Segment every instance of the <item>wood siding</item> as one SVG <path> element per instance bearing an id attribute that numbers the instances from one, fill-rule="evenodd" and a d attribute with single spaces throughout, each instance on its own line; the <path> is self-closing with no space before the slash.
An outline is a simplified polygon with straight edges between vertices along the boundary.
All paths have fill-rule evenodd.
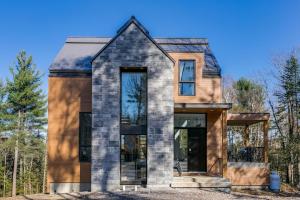
<path id="1" fill-rule="evenodd" d="M 266 167 L 228 167 L 227 171 L 227 175 L 226 178 L 230 179 L 230 180 L 234 186 L 257 186 L 268 185 L 269 183 L 269 169 Z"/>
<path id="2" fill-rule="evenodd" d="M 47 186 L 51 183 L 91 183 L 91 167 L 90 163 L 79 163 L 79 112 L 92 112 L 92 78 L 87 78 L 49 77 L 48 108 L 48 169 Z M 218 103 L 222 102 L 221 83 L 221 78 L 217 77 L 209 78 L 202 78 L 202 70 L 204 62 L 202 53 L 170 53 L 176 62 L 174 70 L 174 103 L 210 103 L 208 102 Z M 199 109 L 185 110 L 175 109 L 175 112 L 207 113 L 207 172 L 211 175 L 218 175 L 222 174 L 222 159 L 224 151 L 228 149 L 223 147 L 223 141 L 222 134 L 223 124 L 222 117 L 225 113 L 220 109 Z M 196 96 L 178 96 L 178 61 L 182 59 L 191 60 L 196 60 Z M 264 168 L 252 168 L 250 169 L 229 167 L 226 176 L 231 180 L 234 185 L 263 185 L 268 183 L 268 170 Z"/>
<path id="3" fill-rule="evenodd" d="M 85 183 L 90 183 L 91 176 L 90 169 L 90 163 L 79 163 L 79 112 L 91 112 L 92 100 L 91 96 L 92 94 L 92 83 L 91 78 L 75 78 L 53 77 L 49 77 L 48 108 L 48 170 L 47 179 L 48 191 L 50 183 L 74 183 L 78 182 Z"/>
<path id="4" fill-rule="evenodd" d="M 202 77 L 202 71 L 204 63 L 204 53 L 170 53 L 171 57 L 175 60 L 174 73 L 174 102 L 177 103 L 218 103 L 222 102 L 221 83 L 221 77 Z M 179 83 L 178 85 L 179 78 L 179 60 L 194 60 L 196 64 L 196 78 L 195 82 L 196 86 L 195 92 L 195 96 L 179 96 Z"/>

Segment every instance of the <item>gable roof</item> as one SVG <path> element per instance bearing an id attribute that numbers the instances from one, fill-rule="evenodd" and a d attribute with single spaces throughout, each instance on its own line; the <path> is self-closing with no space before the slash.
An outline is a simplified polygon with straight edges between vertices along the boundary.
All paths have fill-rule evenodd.
<path id="1" fill-rule="evenodd" d="M 96 58 L 99 55 L 117 38 L 132 24 L 135 24 L 140 31 L 162 52 L 165 56 L 169 58 L 171 62 L 175 63 L 174 59 L 163 49 L 157 44 L 149 34 L 149 33 L 133 15 L 117 32 L 117 35 L 114 37 L 93 57 L 91 62 L 93 62 Z"/>
<path id="2" fill-rule="evenodd" d="M 220 76 L 221 74 L 221 69 L 216 59 L 209 46 L 207 38 L 152 38 L 147 30 L 133 17 L 125 23 L 118 31 L 117 35 L 113 38 L 103 37 L 68 37 L 65 43 L 55 58 L 49 69 L 50 72 L 69 71 L 74 71 L 91 72 L 92 68 L 91 63 L 95 57 L 101 53 L 106 46 L 132 23 L 135 23 L 140 30 L 166 55 L 172 60 L 168 53 L 204 53 L 204 57 L 205 63 L 203 71 L 203 75 Z"/>

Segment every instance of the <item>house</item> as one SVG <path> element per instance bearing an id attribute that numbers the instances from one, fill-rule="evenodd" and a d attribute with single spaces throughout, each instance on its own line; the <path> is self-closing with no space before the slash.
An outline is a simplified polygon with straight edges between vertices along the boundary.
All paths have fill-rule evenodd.
<path id="1" fill-rule="evenodd" d="M 268 186 L 269 165 L 267 153 L 268 139 L 267 135 L 269 115 L 265 113 L 246 113 L 230 114 L 231 104 L 222 102 L 222 84 L 221 69 L 210 49 L 207 38 L 152 38 L 149 32 L 135 17 L 131 17 L 117 32 L 113 38 L 90 37 L 69 37 L 49 68 L 48 123 L 48 174 L 47 178 L 48 192 L 98 191 L 119 189 L 123 185 L 145 185 L 149 187 L 210 187 L 229 188 L 233 186 Z M 263 122 L 263 147 L 259 147 L 261 159 L 252 159 L 253 147 L 249 146 L 249 138 L 245 137 L 245 151 L 251 158 L 234 160 L 228 149 L 227 126 L 245 126 L 245 136 L 249 135 L 247 127 L 258 122 Z M 178 176 L 181 170 L 182 176 Z"/>

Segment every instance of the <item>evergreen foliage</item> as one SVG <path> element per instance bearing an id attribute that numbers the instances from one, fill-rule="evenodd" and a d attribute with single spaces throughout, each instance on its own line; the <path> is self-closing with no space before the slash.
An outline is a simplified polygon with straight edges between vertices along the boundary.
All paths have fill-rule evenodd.
<path id="1" fill-rule="evenodd" d="M 279 75 L 278 78 L 278 86 L 274 94 L 277 100 L 275 107 L 270 100 L 274 121 L 275 127 L 278 133 L 277 140 L 278 142 L 277 147 L 271 152 L 275 155 L 273 161 L 271 164 L 285 175 L 285 182 L 293 184 L 299 183 L 300 178 L 298 173 L 299 169 L 300 155 L 300 131 L 299 127 L 300 119 L 300 67 L 299 62 L 296 55 L 292 54 L 280 68 L 278 68 Z M 275 166 L 279 164 L 280 162 L 279 166 Z"/>
<path id="2" fill-rule="evenodd" d="M 9 69 L 13 78 L 6 80 L 6 84 L 0 81 L 0 139 L 0 153 L 5 156 L 0 156 L 0 179 L 4 180 L 0 182 L 0 196 L 7 196 L 21 194 L 27 194 L 40 192 L 44 189 L 42 187 L 43 176 L 45 145 L 44 137 L 41 133 L 45 130 L 44 126 L 47 122 L 46 117 L 46 99 L 41 89 L 41 75 L 36 69 L 31 56 L 27 56 L 25 51 L 21 51 L 17 56 L 17 64 Z"/>

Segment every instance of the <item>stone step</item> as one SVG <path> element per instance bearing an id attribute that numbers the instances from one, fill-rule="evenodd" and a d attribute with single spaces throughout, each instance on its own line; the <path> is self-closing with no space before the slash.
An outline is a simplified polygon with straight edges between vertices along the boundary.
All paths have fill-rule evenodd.
<path id="1" fill-rule="evenodd" d="M 185 176 L 181 177 L 174 177 L 172 184 L 171 182 L 171 187 L 176 188 L 199 188 L 203 187 L 208 188 L 231 188 L 231 183 L 228 179 L 220 177 L 202 176 Z"/>
<path id="2" fill-rule="evenodd" d="M 231 183 L 229 182 L 172 182 L 171 185 L 171 187 L 176 188 L 229 188 L 231 187 Z"/>
<path id="3" fill-rule="evenodd" d="M 173 182 L 231 182 L 228 179 L 220 177 L 215 177 L 201 176 L 193 177 L 187 176 L 183 176 L 185 177 L 175 177 L 173 178 Z"/>

